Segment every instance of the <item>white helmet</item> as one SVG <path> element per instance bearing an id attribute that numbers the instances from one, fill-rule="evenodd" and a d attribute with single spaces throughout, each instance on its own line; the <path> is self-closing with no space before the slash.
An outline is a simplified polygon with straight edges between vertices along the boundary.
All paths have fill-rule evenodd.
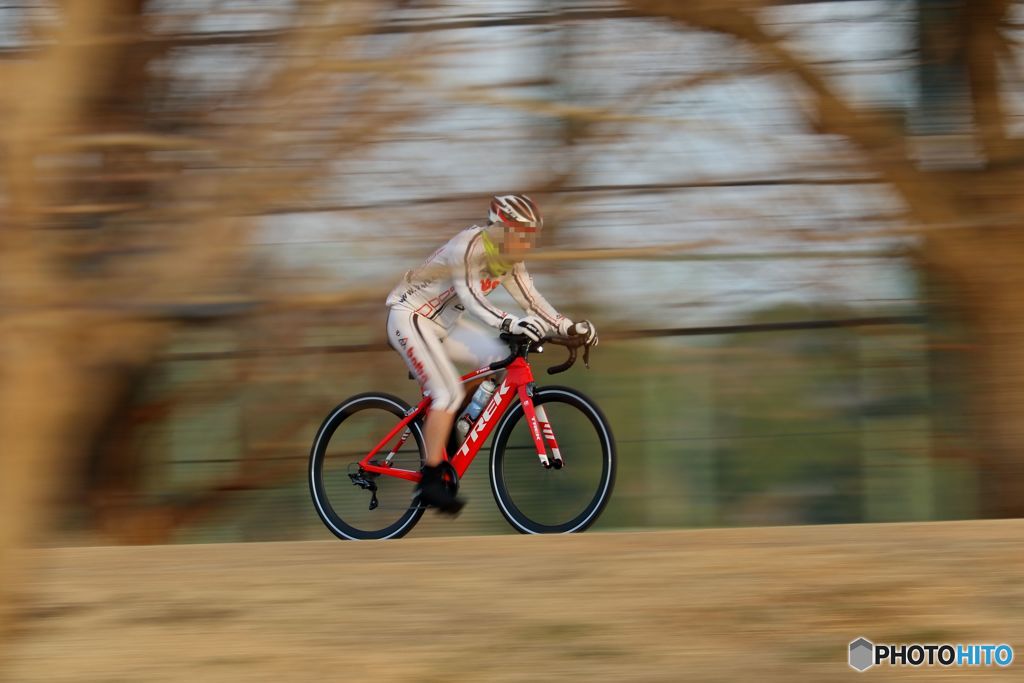
<path id="1" fill-rule="evenodd" d="M 491 201 L 489 211 L 489 223 L 501 224 L 519 231 L 530 232 L 539 232 L 543 226 L 543 219 L 539 209 L 534 201 L 525 195 L 516 194 L 494 196 Z"/>

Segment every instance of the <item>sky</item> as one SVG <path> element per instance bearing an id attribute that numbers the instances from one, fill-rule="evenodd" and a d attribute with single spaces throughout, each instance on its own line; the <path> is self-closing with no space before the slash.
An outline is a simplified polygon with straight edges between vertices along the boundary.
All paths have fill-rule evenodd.
<path id="1" fill-rule="evenodd" d="M 550 27 L 475 28 L 435 32 L 427 36 L 433 85 L 404 92 L 402 102 L 423 112 L 397 140 L 374 145 L 366 156 L 339 168 L 335 201 L 341 203 L 406 202 L 452 195 L 479 195 L 481 200 L 444 207 L 416 205 L 379 211 L 317 213 L 275 218 L 262 238 L 278 249 L 283 241 L 299 243 L 284 258 L 300 268 L 314 263 L 337 280 L 338 286 L 385 282 L 410 268 L 462 227 L 482 221 L 487 195 L 539 184 L 554 166 L 574 169 L 573 185 L 588 186 L 863 174 L 845 143 L 810 131 L 797 87 L 791 80 L 763 73 L 679 91 L 656 92 L 658 84 L 713 70 L 741 70 L 756 63 L 748 49 L 725 37 L 678 29 L 655 21 L 621 20 L 579 23 L 567 35 L 552 34 Z M 897 223 L 862 217 L 900 214 L 900 200 L 882 185 L 695 188 L 668 193 L 579 194 L 558 229 L 556 248 L 591 248 L 651 246 L 703 240 L 717 242 L 701 254 L 761 254 L 836 250 L 870 253 L 901 247 L 900 239 L 855 237 Z M 560 288 L 622 324 L 667 327 L 732 323 L 757 310 L 784 303 L 906 311 L 915 297 L 913 275 L 898 258 L 849 258 L 701 261 L 592 261 L 532 266 L 540 289 L 557 302 Z M 906 106 L 913 93 L 905 3 L 850 2 L 778 8 L 762 18 L 775 32 L 796 32 L 790 43 L 834 73 L 833 82 L 851 102 Z M 627 114 L 643 120 L 598 125 L 582 148 L 568 155 L 558 142 L 559 120 L 514 104 L 495 104 L 494 99 L 560 101 Z M 488 9 L 536 10 L 541 2 L 488 3 Z M 555 65 L 556 84 L 514 87 L 502 84 L 536 81 Z M 452 18 L 479 11 L 479 3 L 450 3 Z M 487 93 L 476 102 L 450 94 L 471 87 Z M 875 73 L 849 60 L 863 60 Z"/>
<path id="2" fill-rule="evenodd" d="M 417 113 L 404 127 L 387 133 L 360 154 L 339 159 L 323 182 L 323 204 L 365 208 L 346 211 L 306 211 L 266 218 L 253 246 L 258 255 L 294 269 L 294 276 L 280 281 L 281 288 L 347 289 L 389 285 L 462 228 L 484 221 L 487 196 L 545 184 L 557 172 L 571 172 L 570 186 L 645 185 L 799 177 L 865 177 L 855 152 L 843 140 L 816 134 L 808 125 L 803 92 L 791 78 L 753 69 L 759 64 L 751 49 L 731 39 L 649 20 L 617 19 L 556 26 L 481 27 L 367 37 L 358 48 L 363 59 L 403 59 L 429 80 L 395 85 L 387 106 Z M 904 240 L 875 234 L 899 223 L 900 199 L 881 184 L 697 188 L 663 192 L 582 192 L 546 198 L 545 210 L 556 227 L 543 246 L 549 249 L 601 249 L 707 241 L 701 256 L 727 255 L 729 260 L 539 262 L 530 269 L 550 300 L 580 300 L 620 324 L 670 327 L 738 322 L 755 311 L 788 302 L 904 312 L 916 299 L 914 275 L 902 260 L 871 255 L 907 246 Z M 798 54 L 811 59 L 850 103 L 911 110 L 915 100 L 909 0 L 869 0 L 782 6 L 763 12 L 761 22 Z M 211 0 L 160 0 L 151 7 L 161 15 L 155 30 L 241 31 L 279 28 L 293 3 L 274 0 L 236 0 L 210 12 Z M 260 56 L 253 50 L 213 48 L 176 53 L 167 66 L 188 90 L 216 89 L 265 75 Z M 407 21 L 441 21 L 543 11 L 553 5 L 543 0 L 454 1 L 411 6 L 402 12 Z M 589 128 L 583 142 L 570 150 L 561 143 L 565 122 L 543 107 L 561 103 L 621 117 Z M 21 30 L 9 11 L 0 6 L 0 47 L 14 45 Z M 683 89 L 664 86 L 716 71 L 745 74 Z M 765 259 L 764 254 L 803 254 L 844 251 L 848 257 Z M 46 2 L 38 2 L 37 15 L 47 17 Z M 455 202 L 421 203 L 455 195 Z"/>

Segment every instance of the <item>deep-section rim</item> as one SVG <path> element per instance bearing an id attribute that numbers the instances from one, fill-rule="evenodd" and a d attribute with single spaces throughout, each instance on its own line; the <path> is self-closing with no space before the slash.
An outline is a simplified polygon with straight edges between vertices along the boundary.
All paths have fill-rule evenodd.
<path id="1" fill-rule="evenodd" d="M 533 522 L 516 506 L 507 493 L 507 486 L 498 478 L 499 460 L 504 458 L 504 450 L 512 431 L 525 412 L 521 402 L 517 402 L 507 411 L 498 427 L 491 447 L 490 470 L 491 489 L 500 512 L 514 529 L 524 534 L 579 533 L 590 527 L 600 516 L 611 497 L 614 487 L 617 460 L 614 437 L 607 419 L 597 405 L 584 394 L 570 387 L 550 386 L 537 389 L 532 399 L 542 406 L 546 398 L 559 396 L 570 398 L 565 403 L 577 402 L 576 408 L 580 409 L 597 429 L 599 439 L 602 443 L 602 478 L 598 495 L 576 518 L 560 525 L 546 525 Z"/>
<path id="2" fill-rule="evenodd" d="M 326 494 L 323 479 L 323 466 L 327 445 L 337 429 L 349 415 L 345 415 L 346 411 L 362 403 L 378 403 L 377 408 L 382 408 L 381 402 L 391 407 L 385 408 L 400 420 L 410 409 L 410 405 L 401 398 L 382 392 L 369 392 L 350 397 L 335 407 L 326 417 L 318 430 L 311 449 L 308 476 L 311 497 L 319 518 L 334 535 L 343 540 L 380 540 L 400 538 L 408 533 L 423 515 L 424 509 L 422 505 L 410 506 L 409 511 L 398 518 L 395 523 L 381 530 L 368 532 L 347 524 L 334 510 Z M 420 419 L 408 423 L 418 447 L 421 465 L 424 459 L 424 437 Z"/>

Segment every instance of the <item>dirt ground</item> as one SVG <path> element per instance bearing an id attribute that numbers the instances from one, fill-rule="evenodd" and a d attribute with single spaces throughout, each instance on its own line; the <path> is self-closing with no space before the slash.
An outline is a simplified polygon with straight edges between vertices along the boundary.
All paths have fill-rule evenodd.
<path id="1" fill-rule="evenodd" d="M 959 678 L 972 680 L 1022 680 L 1020 660 L 1007 668 L 873 669 L 861 675 L 847 667 L 847 644 L 860 635 L 876 642 L 1006 642 L 1024 659 L 1024 521 L 977 522 L 586 534 L 568 537 L 502 536 L 416 539 L 370 543 L 334 542 L 48 549 L 33 552 L 37 580 L 25 597 L 22 626 L 6 681 L 536 681 L 540 680 L 717 681 L 806 681 Z"/>

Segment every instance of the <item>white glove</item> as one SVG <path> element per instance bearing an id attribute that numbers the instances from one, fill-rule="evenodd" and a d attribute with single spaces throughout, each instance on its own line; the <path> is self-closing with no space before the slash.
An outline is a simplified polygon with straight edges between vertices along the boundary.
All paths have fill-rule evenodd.
<path id="1" fill-rule="evenodd" d="M 503 323 L 502 328 L 511 333 L 524 335 L 535 342 L 539 341 L 544 337 L 546 328 L 543 322 L 536 316 L 529 315 L 524 317 L 516 319 L 508 319 Z"/>
<path id="2" fill-rule="evenodd" d="M 599 340 L 597 335 L 596 328 L 589 320 L 584 320 L 570 325 L 568 335 L 576 335 L 585 336 L 585 343 L 589 345 L 596 346 Z"/>

